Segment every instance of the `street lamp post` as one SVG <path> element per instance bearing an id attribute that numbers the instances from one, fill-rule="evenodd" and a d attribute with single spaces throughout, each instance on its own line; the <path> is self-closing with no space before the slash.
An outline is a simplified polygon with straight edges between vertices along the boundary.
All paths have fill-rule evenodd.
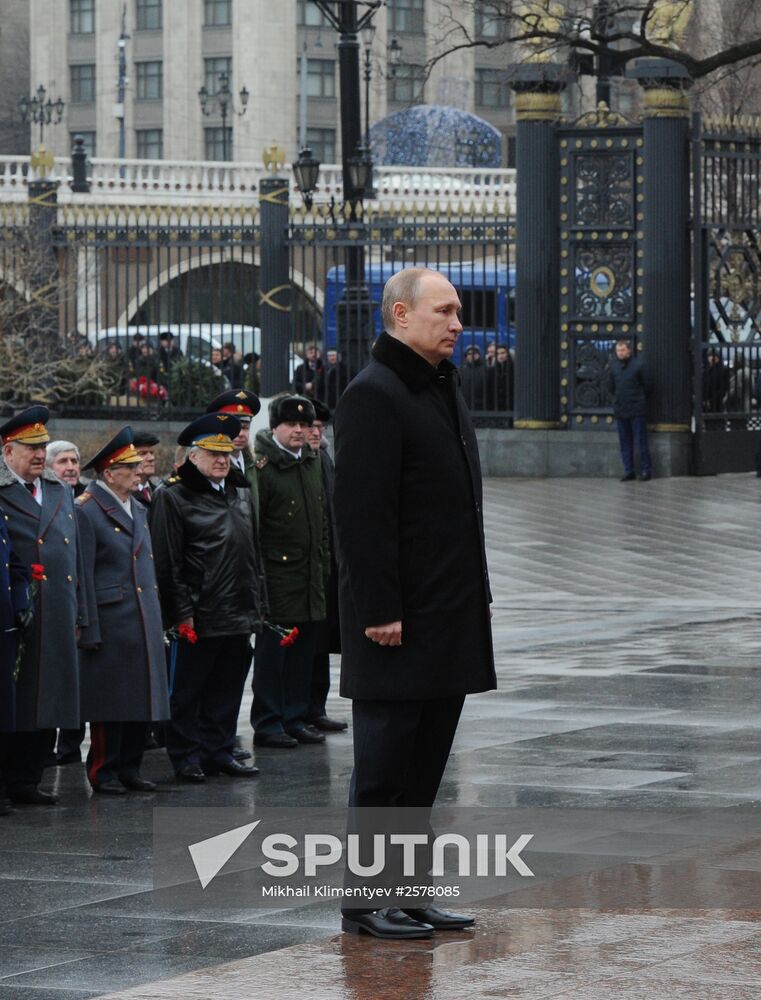
<path id="1" fill-rule="evenodd" d="M 369 148 L 362 141 L 359 33 L 369 26 L 375 14 L 382 5 L 382 0 L 313 0 L 314 4 L 339 35 L 340 121 L 341 126 L 343 198 L 348 209 L 347 236 L 351 237 L 354 229 L 351 224 L 362 221 L 362 201 L 371 195 L 372 163 Z M 369 349 L 373 339 L 373 304 L 365 279 L 365 249 L 360 239 L 354 243 L 347 240 L 346 255 L 346 277 L 343 295 L 337 305 L 337 324 L 340 352 L 350 377 L 363 367 L 369 356 Z"/>
<path id="2" fill-rule="evenodd" d="M 249 99 L 249 91 L 244 85 L 239 92 L 240 108 L 236 109 L 229 85 L 229 75 L 225 72 L 219 72 L 218 77 L 218 86 L 215 92 L 210 95 L 205 85 L 199 89 L 198 94 L 202 112 L 206 117 L 218 114 L 222 120 L 222 140 L 223 160 L 228 160 L 228 146 L 227 123 L 228 114 L 241 117 L 246 113 Z"/>
<path id="3" fill-rule="evenodd" d="M 371 59 L 372 49 L 372 45 L 376 29 L 373 23 L 369 22 L 362 31 L 364 50 L 364 91 L 365 105 L 365 135 L 364 144 L 368 149 L 370 146 L 370 84 L 372 76 L 372 64 Z"/>
<path id="4" fill-rule="evenodd" d="M 30 123 L 39 125 L 40 131 L 40 142 L 42 146 L 44 134 L 44 126 L 52 124 L 57 124 L 61 122 L 65 105 L 62 99 L 58 98 L 54 103 L 50 97 L 46 101 L 47 92 L 45 87 L 41 84 L 32 98 L 22 97 L 19 102 L 19 108 L 22 120 L 26 124 Z"/>

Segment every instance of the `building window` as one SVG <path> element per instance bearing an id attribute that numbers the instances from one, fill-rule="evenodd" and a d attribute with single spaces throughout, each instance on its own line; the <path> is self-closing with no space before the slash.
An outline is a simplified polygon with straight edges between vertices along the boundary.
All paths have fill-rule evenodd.
<path id="1" fill-rule="evenodd" d="M 90 34 L 94 32 L 95 28 L 95 0 L 70 0 L 70 29 L 72 34 Z"/>
<path id="2" fill-rule="evenodd" d="M 141 101 L 148 100 L 161 100 L 163 96 L 163 78 L 161 61 L 146 61 L 136 63 L 137 87 L 137 100 Z"/>
<path id="3" fill-rule="evenodd" d="M 387 97 L 389 102 L 403 103 L 405 104 L 422 103 L 425 80 L 425 70 L 423 66 L 411 64 L 400 64 L 396 69 L 394 76 L 387 79 Z"/>
<path id="4" fill-rule="evenodd" d="M 504 16 L 491 3 L 480 0 L 475 9 L 475 38 L 491 39 L 503 37 L 505 30 L 505 23 Z"/>
<path id="5" fill-rule="evenodd" d="M 227 74 L 228 87 L 231 87 L 232 73 L 232 57 L 215 57 L 204 59 L 204 77 L 206 90 L 209 96 L 214 96 L 219 92 L 220 86 L 220 74 Z"/>
<path id="6" fill-rule="evenodd" d="M 297 23 L 299 26 L 316 27 L 325 27 L 329 26 L 329 22 L 321 11 L 309 0 L 297 0 Z"/>
<path id="7" fill-rule="evenodd" d="M 230 26 L 232 22 L 231 16 L 232 12 L 232 0 L 205 0 L 204 8 L 205 14 L 204 24 L 208 27 Z"/>
<path id="8" fill-rule="evenodd" d="M 210 127 L 204 129 L 205 151 L 205 160 L 232 160 L 233 142 L 233 128 L 228 126 L 224 128 L 220 127 Z"/>
<path id="9" fill-rule="evenodd" d="M 71 103 L 93 103 L 95 100 L 95 64 L 83 64 L 70 66 L 71 80 Z"/>
<path id="10" fill-rule="evenodd" d="M 331 164 L 336 162 L 336 132 L 334 129 L 322 128 L 307 128 L 306 140 L 308 145 L 312 150 L 314 156 L 322 163 L 326 163 Z"/>
<path id="11" fill-rule="evenodd" d="M 74 149 L 74 141 L 76 137 L 81 137 L 83 141 L 83 148 L 88 158 L 93 158 L 96 154 L 96 133 L 93 131 L 86 132 L 80 131 L 70 132 L 70 147 Z"/>
<path id="12" fill-rule="evenodd" d="M 142 129 L 136 131 L 137 147 L 137 158 L 142 159 L 163 159 L 163 131 L 160 129 Z"/>
<path id="13" fill-rule="evenodd" d="M 335 61 L 326 59 L 307 59 L 307 96 L 314 98 L 332 98 L 336 97 L 335 74 Z"/>
<path id="14" fill-rule="evenodd" d="M 424 34 L 424 0 L 388 0 L 387 4 L 388 10 L 388 30 L 393 33 L 405 33 Z"/>
<path id="15" fill-rule="evenodd" d="M 162 0 L 137 0 L 136 19 L 137 30 L 158 30 L 162 28 Z"/>
<path id="16" fill-rule="evenodd" d="M 476 106 L 500 109 L 509 107 L 511 94 L 506 72 L 500 69 L 486 68 L 476 68 L 475 75 L 474 101 Z"/>

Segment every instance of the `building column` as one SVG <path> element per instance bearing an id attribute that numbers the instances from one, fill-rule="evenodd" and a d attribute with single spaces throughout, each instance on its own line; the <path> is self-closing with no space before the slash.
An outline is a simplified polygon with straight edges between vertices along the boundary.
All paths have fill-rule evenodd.
<path id="1" fill-rule="evenodd" d="M 517 241 L 515 383 L 514 427 L 521 429 L 550 429 L 559 427 L 559 361 L 559 165 L 556 126 L 561 117 L 561 93 L 565 85 L 562 68 L 553 64 L 524 64 L 517 67 L 512 86 L 516 94 Z"/>
<path id="2" fill-rule="evenodd" d="M 644 354 L 652 382 L 649 416 L 652 430 L 665 431 L 689 431 L 691 413 L 690 308 L 690 263 L 689 202 L 690 180 L 689 149 L 689 107 L 686 92 L 691 84 L 689 74 L 683 66 L 666 59 L 646 59 L 636 63 L 631 73 L 644 88 L 644 259 L 643 332 Z"/>
<path id="3" fill-rule="evenodd" d="M 289 250 L 287 242 L 289 215 L 289 180 L 283 177 L 271 176 L 262 179 L 259 184 L 261 241 L 259 284 L 261 343 L 261 394 L 265 399 L 289 388 L 291 286 L 290 281 Z"/>

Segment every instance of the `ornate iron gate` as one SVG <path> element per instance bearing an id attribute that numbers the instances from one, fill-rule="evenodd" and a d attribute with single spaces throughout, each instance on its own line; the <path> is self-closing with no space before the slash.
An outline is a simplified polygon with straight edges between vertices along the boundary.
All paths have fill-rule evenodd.
<path id="1" fill-rule="evenodd" d="M 636 353 L 642 331 L 642 249 L 644 141 L 641 128 L 630 125 L 622 116 L 603 108 L 582 118 L 572 127 L 558 129 L 560 160 L 560 355 L 561 377 L 560 418 L 562 426 L 590 429 L 613 424 L 611 402 L 606 386 L 607 369 L 616 339 L 628 339 Z"/>
<path id="2" fill-rule="evenodd" d="M 761 218 L 761 131 L 757 122 L 700 120 L 696 115 L 693 127 L 694 279 L 694 411 L 696 472 L 704 474 L 754 469 L 761 440 Z"/>

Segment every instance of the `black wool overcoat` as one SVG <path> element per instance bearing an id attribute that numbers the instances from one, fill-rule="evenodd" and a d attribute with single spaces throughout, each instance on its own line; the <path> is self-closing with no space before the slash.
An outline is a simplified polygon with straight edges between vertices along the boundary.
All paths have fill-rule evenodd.
<path id="1" fill-rule="evenodd" d="M 83 559 L 84 584 L 88 599 L 88 625 L 81 629 L 80 642 L 81 718 L 92 722 L 158 721 L 170 718 L 161 611 L 146 506 L 132 498 L 131 519 L 112 496 L 97 483 L 91 483 L 86 492 L 75 502 Z"/>
<path id="2" fill-rule="evenodd" d="M 370 363 L 350 384 L 338 404 L 335 419 L 335 482 L 334 505 L 337 539 L 342 655 L 341 695 L 354 699 L 397 700 L 431 699 L 484 691 L 496 687 L 489 610 L 490 596 L 483 530 L 481 474 L 476 438 L 454 365 L 445 360 L 436 368 L 395 337 L 383 333 L 375 345 Z M 402 620 L 402 646 L 382 647 L 365 638 L 364 628 L 389 623 Z"/>

